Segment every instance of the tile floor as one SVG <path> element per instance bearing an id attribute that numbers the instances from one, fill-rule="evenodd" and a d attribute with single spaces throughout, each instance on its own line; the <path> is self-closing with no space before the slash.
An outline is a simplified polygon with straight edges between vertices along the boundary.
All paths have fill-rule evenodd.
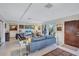
<path id="1" fill-rule="evenodd" d="M 13 38 L 12 37 L 10 42 L 6 42 L 1 48 L 0 46 L 0 56 L 13 56 L 17 54 L 15 53 L 11 53 L 14 51 L 18 50 L 18 52 L 21 47 L 21 49 L 25 47 L 24 46 L 20 47 L 19 42 L 15 39 Z M 53 45 L 55 46 L 51 45 L 53 46 L 47 47 L 47 48 L 40 51 L 38 51 L 34 53 L 30 54 L 30 56 L 40 56 L 45 54 L 53 50 L 57 48 L 57 47 L 69 52 L 71 52 L 71 53 L 79 56 L 79 48 L 77 49 L 71 47 L 65 46 L 67 45 L 59 46 Z M 19 55 L 18 53 L 17 57 Z M 23 51 L 24 51 L 24 50 L 23 49 Z M 46 52 L 46 53 L 45 53 L 45 52 Z"/>
<path id="2" fill-rule="evenodd" d="M 58 46 L 58 48 L 62 49 L 75 55 L 79 56 L 79 48 L 73 47 L 69 45 L 63 44 L 65 45 Z"/>
<path id="3" fill-rule="evenodd" d="M 11 38 L 11 41 L 7 42 L 1 47 L 0 48 L 0 56 L 23 56 L 25 55 L 21 55 L 25 52 L 25 46 L 20 46 L 19 42 L 13 38 Z M 56 45 L 53 45 L 49 46 L 46 48 L 39 51 L 37 51 L 33 53 L 29 54 L 29 56 L 41 56 L 49 52 L 50 51 L 54 50 L 54 48 L 55 50 L 57 46 Z"/>

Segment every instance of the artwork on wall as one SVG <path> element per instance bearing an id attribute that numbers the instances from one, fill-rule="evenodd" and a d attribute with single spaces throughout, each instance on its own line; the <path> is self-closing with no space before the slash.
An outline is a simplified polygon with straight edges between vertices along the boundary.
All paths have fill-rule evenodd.
<path id="1" fill-rule="evenodd" d="M 39 26 L 38 29 L 39 30 L 42 28 Z"/>
<path id="2" fill-rule="evenodd" d="M 62 31 L 62 27 L 57 27 L 57 31 Z"/>
<path id="3" fill-rule="evenodd" d="M 62 31 L 62 24 L 57 24 L 57 31 Z"/>
<path id="4" fill-rule="evenodd" d="M 10 31 L 17 31 L 17 25 L 10 25 Z"/>
<path id="5" fill-rule="evenodd" d="M 20 30 L 21 29 L 24 29 L 24 25 L 19 25 Z"/>
<path id="6" fill-rule="evenodd" d="M 26 25 L 25 28 L 26 29 L 30 28 L 28 29 L 34 29 L 36 27 L 33 25 Z"/>

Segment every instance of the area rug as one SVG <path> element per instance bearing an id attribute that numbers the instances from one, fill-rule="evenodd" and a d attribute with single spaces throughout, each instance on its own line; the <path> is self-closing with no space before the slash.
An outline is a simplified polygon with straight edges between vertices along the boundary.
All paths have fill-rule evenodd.
<path id="1" fill-rule="evenodd" d="M 59 48 L 56 49 L 42 56 L 75 56 L 75 55 L 63 50 Z"/>

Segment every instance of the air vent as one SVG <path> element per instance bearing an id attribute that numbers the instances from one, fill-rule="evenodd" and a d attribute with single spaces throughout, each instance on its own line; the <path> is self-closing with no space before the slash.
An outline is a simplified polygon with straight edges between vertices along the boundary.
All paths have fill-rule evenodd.
<path id="1" fill-rule="evenodd" d="M 50 8 L 54 6 L 50 3 L 49 3 L 45 5 L 46 8 Z"/>

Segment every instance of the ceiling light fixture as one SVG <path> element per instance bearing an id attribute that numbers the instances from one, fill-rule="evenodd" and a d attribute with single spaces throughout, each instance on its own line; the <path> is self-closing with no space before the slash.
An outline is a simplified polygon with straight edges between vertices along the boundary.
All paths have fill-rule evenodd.
<path id="1" fill-rule="evenodd" d="M 45 6 L 46 8 L 50 8 L 54 6 L 50 3 L 47 3 Z"/>

